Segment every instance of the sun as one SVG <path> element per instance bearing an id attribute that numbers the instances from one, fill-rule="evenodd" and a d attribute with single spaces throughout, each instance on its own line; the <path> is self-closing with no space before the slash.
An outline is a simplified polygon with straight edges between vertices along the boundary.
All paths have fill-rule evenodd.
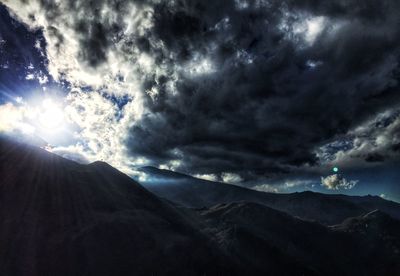
<path id="1" fill-rule="evenodd" d="M 64 122 L 64 113 L 62 109 L 55 103 L 50 99 L 46 99 L 44 100 L 43 100 L 40 113 L 38 117 L 38 121 L 41 127 L 47 130 L 54 130 L 62 127 L 62 126 Z"/>

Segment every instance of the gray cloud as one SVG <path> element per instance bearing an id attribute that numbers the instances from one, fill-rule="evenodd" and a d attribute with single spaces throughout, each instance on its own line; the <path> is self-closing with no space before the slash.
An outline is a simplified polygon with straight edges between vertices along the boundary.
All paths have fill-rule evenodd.
<path id="1" fill-rule="evenodd" d="M 351 130 L 345 135 L 321 147 L 317 152 L 320 157 L 333 165 L 345 168 L 360 168 L 368 166 L 378 166 L 399 161 L 400 154 L 398 147 L 400 140 L 400 113 L 397 107 L 381 113 L 359 125 L 355 128 Z"/>
<path id="2" fill-rule="evenodd" d="M 125 108 L 122 117 L 133 119 L 123 122 L 124 131 L 123 139 L 128 156 L 142 157 L 155 165 L 163 165 L 194 174 L 217 174 L 228 172 L 240 176 L 244 181 L 289 172 L 299 167 L 319 165 L 315 149 L 354 129 L 379 113 L 392 108 L 399 100 L 398 85 L 400 33 L 398 13 L 400 9 L 398 1 L 289 1 L 188 1 L 68 1 L 55 5 L 45 1 L 30 1 L 23 7 L 13 2 L 4 2 L 21 18 L 30 25 L 45 28 L 50 72 L 55 79 L 65 78 L 76 86 L 87 85 L 110 94 L 128 95 L 131 109 Z M 377 155 L 364 156 L 371 161 L 378 161 Z M 35 13 L 35 22 L 29 15 Z"/>

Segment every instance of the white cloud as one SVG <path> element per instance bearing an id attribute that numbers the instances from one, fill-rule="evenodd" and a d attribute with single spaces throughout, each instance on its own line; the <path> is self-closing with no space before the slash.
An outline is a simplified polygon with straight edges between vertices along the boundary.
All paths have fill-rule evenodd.
<path id="1" fill-rule="evenodd" d="M 279 190 L 275 185 L 263 184 L 259 184 L 261 185 L 257 185 L 252 188 L 252 189 L 263 192 L 267 192 L 278 193 L 279 191 Z"/>
<path id="2" fill-rule="evenodd" d="M 242 182 L 243 180 L 240 176 L 240 175 L 234 173 L 224 172 L 225 173 L 221 173 L 221 177 L 223 182 L 227 183 L 236 184 Z"/>
<path id="3" fill-rule="evenodd" d="M 0 132 L 6 132 L 21 131 L 22 133 L 29 134 L 35 132 L 35 127 L 31 124 L 28 121 L 32 111 L 23 106 L 17 106 L 11 103 L 7 103 L 0 106 Z"/>
<path id="4" fill-rule="evenodd" d="M 176 171 L 182 164 L 180 160 L 170 160 L 168 163 L 159 165 L 159 169 L 163 169 L 167 170 Z"/>
<path id="5" fill-rule="evenodd" d="M 104 60 L 97 65 L 95 69 L 90 66 L 86 59 L 82 57 L 82 39 L 89 39 L 82 34 L 82 30 L 78 27 L 80 23 L 90 22 L 86 1 L 76 1 L 75 6 L 77 10 L 72 9 L 67 1 L 58 1 L 52 9 L 53 16 L 48 16 L 48 11 L 42 6 L 43 1 L 22 1 L 14 0 L 5 3 L 19 19 L 33 29 L 41 28 L 46 42 L 46 56 L 49 62 L 48 69 L 51 76 L 57 81 L 65 79 L 75 87 L 90 86 L 96 90 L 102 89 L 114 94 L 123 95 L 127 93 L 131 95 L 137 95 L 143 77 L 148 73 L 155 71 L 153 56 L 142 54 L 132 39 L 143 35 L 152 27 L 153 17 L 153 9 L 150 5 L 142 4 L 130 3 L 121 11 L 117 11 L 108 5 L 99 5 L 99 15 L 95 19 L 103 26 L 110 26 L 114 24 L 121 27 L 121 32 L 117 33 L 104 32 L 108 40 L 112 40 L 112 45 L 105 47 Z M 43 83 L 48 81 L 41 76 L 36 76 Z M 40 42 L 36 42 L 35 47 L 40 48 Z M 32 80 L 35 75 L 31 74 L 27 77 Z M 63 12 L 56 12 L 55 8 Z M 163 70 L 157 67 L 157 71 Z M 35 15 L 33 20 L 31 14 Z"/>
<path id="6" fill-rule="evenodd" d="M 26 75 L 25 79 L 28 80 L 33 80 L 35 78 L 34 74 L 30 73 Z"/>
<path id="7" fill-rule="evenodd" d="M 28 73 L 25 78 L 27 80 L 32 80 L 36 79 L 39 83 L 43 85 L 44 84 L 48 83 L 48 77 L 40 71 L 38 72 Z"/>
<path id="8" fill-rule="evenodd" d="M 299 44 L 297 46 L 301 49 L 312 46 L 319 38 L 329 39 L 335 35 L 338 31 L 349 23 L 349 22 L 342 20 L 331 18 L 324 16 L 317 16 L 309 13 L 289 11 L 290 10 L 283 8 L 283 16 L 279 25 L 277 25 L 287 39 Z"/>
<path id="9" fill-rule="evenodd" d="M 286 190 L 293 188 L 298 187 L 306 188 L 313 185 L 316 182 L 312 180 L 300 179 L 290 179 L 285 181 L 284 180 L 282 187 L 285 191 Z"/>
<path id="10" fill-rule="evenodd" d="M 80 147 L 81 154 L 87 157 L 89 161 L 101 160 L 105 161 L 127 173 L 132 172 L 132 166 L 137 165 L 145 165 L 147 161 L 141 157 L 130 158 L 126 152 L 124 140 L 129 134 L 129 126 L 141 117 L 142 113 L 141 106 L 137 106 L 133 101 L 129 102 L 120 110 L 116 103 L 97 92 L 86 93 L 76 89 L 67 96 L 67 106 L 65 110 L 68 120 L 77 126 L 75 137 L 83 147 Z"/>
<path id="11" fill-rule="evenodd" d="M 299 188 L 302 190 L 306 189 L 313 188 L 316 181 L 311 180 L 307 179 L 288 179 L 282 181 L 271 184 L 260 184 L 252 187 L 252 189 L 259 191 L 268 192 L 280 193 L 289 192 L 294 188 Z"/>
<path id="12" fill-rule="evenodd" d="M 326 22 L 325 18 L 321 16 L 316 16 L 318 17 L 313 17 L 306 20 L 305 25 L 305 39 L 308 43 L 313 44 L 318 35 L 322 32 L 325 26 Z"/>
<path id="13" fill-rule="evenodd" d="M 194 177 L 205 180 L 212 181 L 218 181 L 218 179 L 217 175 L 213 174 L 197 174 L 192 176 L 194 176 Z"/>
<path id="14" fill-rule="evenodd" d="M 329 142 L 318 149 L 316 152 L 317 157 L 328 167 L 332 167 L 337 166 L 343 168 L 349 168 L 361 165 L 365 166 L 374 166 L 378 164 L 379 159 L 367 159 L 370 157 L 381 157 L 385 162 L 395 158 L 399 154 L 392 150 L 394 146 L 400 144 L 400 138 L 398 134 L 400 127 L 400 114 L 399 110 L 395 108 L 378 114 L 372 118 L 368 119 L 362 124 L 349 131 L 346 135 L 338 140 Z"/>
<path id="15" fill-rule="evenodd" d="M 358 182 L 358 180 L 348 180 L 338 174 L 334 174 L 326 177 L 321 177 L 321 186 L 325 187 L 326 189 L 333 190 L 346 189 L 344 190 L 352 189 Z"/>
<path id="16" fill-rule="evenodd" d="M 306 66 L 310 68 L 310 69 L 314 69 L 322 65 L 323 63 L 322 61 L 308 60 L 306 62 Z"/>
<path id="17" fill-rule="evenodd" d="M 50 152 L 54 153 L 65 158 L 82 164 L 86 164 L 90 163 L 88 158 L 85 154 L 85 150 L 83 146 L 81 145 L 71 145 L 73 146 L 51 148 L 51 147 L 45 149 Z"/>

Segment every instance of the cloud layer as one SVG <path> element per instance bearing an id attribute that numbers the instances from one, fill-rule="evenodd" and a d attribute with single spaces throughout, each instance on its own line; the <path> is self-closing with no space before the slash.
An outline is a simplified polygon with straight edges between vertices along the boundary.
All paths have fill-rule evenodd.
<path id="1" fill-rule="evenodd" d="M 359 145 L 378 133 L 365 131 L 362 136 L 358 129 L 383 113 L 396 109 L 400 99 L 398 91 L 400 35 L 399 20 L 400 3 L 394 0 L 390 1 L 272 1 L 194 1 L 32 1 L 3 1 L 15 15 L 32 28 L 42 28 L 46 42 L 45 52 L 49 61 L 47 70 L 55 80 L 69 82 L 74 91 L 68 97 L 70 113 L 80 130 L 79 135 L 86 149 L 99 152 L 102 159 L 113 159 L 115 164 L 129 158 L 133 165 L 143 162 L 218 179 L 226 178 L 228 182 L 244 182 L 311 167 L 334 160 L 339 152 L 362 150 Z M 397 141 L 398 129 L 390 125 L 384 125 L 382 132 L 392 139 L 391 158 L 398 158 Z M 379 147 L 362 153 L 363 159 L 374 162 L 384 158 Z M 344 187 L 350 183 L 329 175 L 326 187 Z M 344 150 L 342 142 L 347 139 L 352 141 L 347 144 L 349 149 Z M 329 146 L 336 142 L 339 149 L 333 152 Z M 115 148 L 121 157 L 115 161 Z"/>

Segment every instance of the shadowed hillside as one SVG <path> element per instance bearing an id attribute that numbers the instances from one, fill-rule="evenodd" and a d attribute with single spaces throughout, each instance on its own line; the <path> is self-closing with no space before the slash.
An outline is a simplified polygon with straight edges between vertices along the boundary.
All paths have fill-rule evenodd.
<path id="1" fill-rule="evenodd" d="M 2 139 L 0 145 L 0 275 L 7 275 L 178 275 L 190 275 L 232 273 L 232 266 L 218 249 L 211 244 L 205 236 L 195 229 L 176 211 L 124 174 L 105 163 L 97 162 L 87 165 L 80 165 L 40 149 L 7 141 Z"/>
<path id="2" fill-rule="evenodd" d="M 388 223 L 380 223 L 381 227 L 372 232 L 368 236 L 360 234 L 350 233 L 336 227 L 332 229 L 314 222 L 305 221 L 257 203 L 239 202 L 233 203 L 216 205 L 208 209 L 198 211 L 201 217 L 207 221 L 207 230 L 224 249 L 231 253 L 237 262 L 260 272 L 267 266 L 274 267 L 271 263 L 276 264 L 280 267 L 289 267 L 296 268 L 296 275 L 301 275 L 301 267 L 296 267 L 300 264 L 309 270 L 303 275 L 398 275 L 399 271 L 400 255 L 398 243 L 400 237 L 399 226 L 400 221 L 392 219 L 387 215 L 382 215 Z M 272 275 L 280 275 L 278 271 L 273 271 Z M 384 234 L 387 232 L 393 233 L 390 235 Z"/>

